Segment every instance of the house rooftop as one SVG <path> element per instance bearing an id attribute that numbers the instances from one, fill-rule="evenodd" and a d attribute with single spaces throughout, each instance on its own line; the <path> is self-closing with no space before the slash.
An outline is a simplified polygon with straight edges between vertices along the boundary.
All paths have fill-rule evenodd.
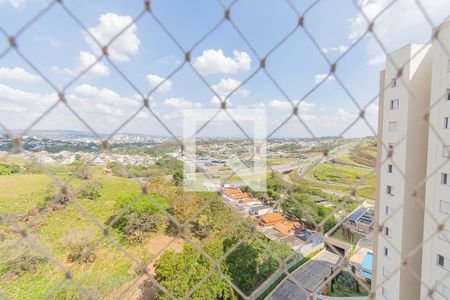
<path id="1" fill-rule="evenodd" d="M 296 229 L 299 228 L 300 224 L 299 222 L 290 221 L 286 221 L 286 222 L 279 223 L 273 226 L 273 228 L 281 233 L 285 236 L 288 236 L 294 234 Z"/>
<path id="2" fill-rule="evenodd" d="M 347 221 L 351 222 L 355 222 L 366 212 L 366 208 L 359 208 L 348 217 Z"/>
<path id="3" fill-rule="evenodd" d="M 250 195 L 247 193 L 241 193 L 243 192 L 239 193 L 230 194 L 230 197 L 233 199 L 237 199 L 246 198 Z"/>
<path id="4" fill-rule="evenodd" d="M 308 243 L 304 241 L 298 237 L 294 235 L 290 235 L 292 236 L 289 236 L 279 239 L 279 242 L 286 244 L 292 247 L 297 247 L 302 246 L 307 244 Z"/>
<path id="5" fill-rule="evenodd" d="M 269 213 L 260 217 L 260 220 L 263 225 L 273 225 L 280 222 L 285 220 L 282 214 L 281 214 L 277 212 L 272 212 L 270 213 Z"/>
<path id="6" fill-rule="evenodd" d="M 224 195 L 229 195 L 238 193 L 242 193 L 243 192 L 239 189 L 225 189 L 223 192 Z"/>
<path id="7" fill-rule="evenodd" d="M 246 198 L 242 200 L 242 203 L 245 204 L 250 203 L 254 203 L 256 202 L 261 203 L 261 201 L 257 198 Z"/>

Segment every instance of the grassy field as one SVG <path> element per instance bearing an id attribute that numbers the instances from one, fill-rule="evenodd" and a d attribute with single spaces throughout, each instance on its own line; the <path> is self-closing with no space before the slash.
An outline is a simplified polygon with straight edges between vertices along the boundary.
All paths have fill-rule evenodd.
<path id="1" fill-rule="evenodd" d="M 97 298 L 101 298 L 124 283 L 129 281 L 136 276 L 136 267 L 128 257 L 102 238 L 103 233 L 99 227 L 76 207 L 69 202 L 64 209 L 27 216 L 27 220 L 17 219 L 20 226 L 29 226 L 28 231 L 32 239 L 50 255 L 65 267 L 70 268 L 75 281 Z M 59 290 L 55 290 L 64 278 L 64 273 L 49 261 L 41 261 L 33 272 L 20 272 L 18 276 L 8 277 L 11 270 L 0 259 L 0 289 L 9 299 L 40 299 L 53 291 L 61 299 L 71 299 L 76 287 L 67 283 L 61 285 Z M 18 217 L 29 212 L 43 202 L 52 180 L 46 175 L 42 174 L 15 174 L 0 177 L 0 208 L 1 212 L 11 217 Z M 114 207 L 117 200 L 123 196 L 136 196 L 140 194 L 140 186 L 132 179 L 110 176 L 104 176 L 97 172 L 92 176 L 102 185 L 99 197 L 94 200 L 78 198 L 76 199 L 83 208 L 101 224 L 105 225 L 116 213 Z M 72 263 L 68 262 L 67 240 L 73 239 L 74 234 L 88 233 L 96 245 L 93 251 L 95 255 L 95 261 L 85 264 L 76 262 Z M 16 249 L 15 243 L 19 242 L 19 235 L 15 233 L 9 225 L 0 223 L 0 231 L 3 235 L 4 241 L 0 243 L 0 257 L 12 255 Z M 148 262 L 154 257 L 140 244 L 123 243 L 121 233 L 113 229 L 110 236 L 119 243 L 131 254 L 143 262 Z M 80 179 L 73 179 L 70 186 L 75 188 L 79 185 Z M 144 245 L 153 241 L 150 233 L 145 239 Z M 57 178 L 64 179 L 67 174 L 57 174 Z"/>
<path id="2" fill-rule="evenodd" d="M 276 165 L 292 163 L 296 161 L 298 161 L 298 159 L 292 158 L 271 158 L 266 160 L 268 166 L 269 165 Z"/>
<path id="3" fill-rule="evenodd" d="M 306 176 L 300 176 L 296 171 L 290 172 L 290 179 L 294 182 L 308 187 L 320 189 L 327 192 L 334 193 L 338 195 L 349 195 L 352 190 L 352 185 L 356 184 L 358 185 L 356 192 L 358 197 L 369 198 L 373 199 L 375 196 L 375 174 L 370 175 L 367 179 L 361 180 L 361 175 L 367 175 L 370 171 L 360 173 L 361 169 L 354 173 L 350 172 L 337 172 L 333 173 L 334 167 L 330 166 L 322 167 L 319 163 L 317 172 L 315 168 L 306 174 Z M 312 176 L 312 174 L 316 174 L 316 176 Z M 340 168 L 346 168 L 345 166 Z"/>
<path id="4" fill-rule="evenodd" d="M 359 184 L 369 184 L 374 183 L 375 179 L 375 174 L 370 174 L 370 170 L 364 170 L 347 166 L 342 166 L 323 163 L 319 163 L 308 175 L 314 177 L 314 179 L 321 181 L 333 183 L 350 184 L 350 185 Z"/>

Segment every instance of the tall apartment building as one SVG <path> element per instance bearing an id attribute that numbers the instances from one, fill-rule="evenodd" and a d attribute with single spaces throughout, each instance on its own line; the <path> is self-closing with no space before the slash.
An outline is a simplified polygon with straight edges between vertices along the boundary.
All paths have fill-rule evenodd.
<path id="1" fill-rule="evenodd" d="M 450 299 L 450 220 L 450 126 L 450 58 L 448 54 L 450 50 L 450 22 L 446 22 L 439 27 L 442 44 L 437 41 L 432 44 L 410 44 L 390 54 L 380 78 L 380 93 L 378 135 L 386 146 L 378 142 L 376 218 L 381 226 L 375 240 L 375 259 L 372 289 L 376 294 L 376 299 L 408 300 L 417 299 Z M 444 224 L 445 229 L 438 233 L 439 224 Z M 399 67 L 401 71 L 401 79 L 397 78 Z M 430 288 L 436 290 L 430 298 Z M 447 45 L 447 52 L 442 48 L 441 44 Z M 427 125 L 427 118 L 432 126 Z"/>

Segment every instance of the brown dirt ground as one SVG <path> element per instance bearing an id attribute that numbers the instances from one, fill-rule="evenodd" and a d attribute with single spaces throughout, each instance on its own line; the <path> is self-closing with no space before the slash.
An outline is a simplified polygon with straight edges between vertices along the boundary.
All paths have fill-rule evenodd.
<path id="1" fill-rule="evenodd" d="M 127 299 L 134 300 L 144 300 L 153 299 L 157 290 L 147 279 L 147 276 L 143 275 L 138 278 L 136 283 L 134 279 L 124 284 L 120 287 L 103 298 L 105 300 Z M 158 233 L 143 245 L 148 251 L 154 258 L 151 263 L 147 266 L 151 275 L 154 276 L 154 262 L 167 250 L 182 251 L 184 243 L 184 241 L 179 239 L 173 240 L 173 237 Z"/>

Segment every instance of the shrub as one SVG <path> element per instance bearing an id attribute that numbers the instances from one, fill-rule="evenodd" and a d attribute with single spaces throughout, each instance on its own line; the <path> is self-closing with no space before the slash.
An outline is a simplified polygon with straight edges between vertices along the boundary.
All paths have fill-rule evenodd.
<path id="1" fill-rule="evenodd" d="M 123 197 L 118 200 L 116 204 L 116 210 L 119 215 L 124 209 L 127 212 L 112 226 L 118 229 L 126 235 L 127 240 L 134 242 L 138 242 L 142 241 L 143 235 L 150 232 L 156 232 L 161 228 L 164 223 L 164 218 L 158 208 L 146 197 L 141 198 L 134 203 L 129 207 L 134 200 L 133 194 L 128 197 Z M 151 197 L 164 206 L 166 201 L 162 198 L 154 195 Z"/>
<path id="2" fill-rule="evenodd" d="M 67 256 L 67 261 L 71 263 L 77 261 L 81 263 L 89 263 L 94 262 L 96 258 L 96 254 L 94 252 L 94 240 L 95 236 L 93 232 L 85 230 L 87 231 L 71 231 L 64 237 L 62 241 L 68 253 Z"/>
<path id="3" fill-rule="evenodd" d="M 46 194 L 44 198 L 44 200 L 39 203 L 38 204 L 38 208 L 39 210 L 43 210 L 47 205 L 52 204 L 58 204 L 63 205 L 65 206 L 69 200 L 67 196 L 68 195 L 63 194 L 60 189 L 56 186 L 51 183 L 47 186 L 46 190 Z"/>
<path id="4" fill-rule="evenodd" d="M 162 225 L 164 220 L 162 215 L 158 213 L 149 214 L 145 213 L 133 212 L 125 216 L 126 222 L 125 227 L 124 225 L 123 231 L 128 234 L 131 234 L 137 231 L 144 232 L 155 232 L 159 230 Z"/>
<path id="5" fill-rule="evenodd" d="M 16 246 L 16 241 L 11 240 L 6 242 L 1 246 L 6 249 L 10 249 L 8 255 L 4 255 L 1 260 L 1 263 L 11 272 L 19 274 L 24 272 L 35 273 L 39 264 L 44 262 L 47 260 L 42 256 L 41 256 L 34 250 L 28 245 L 23 242 L 19 242 Z"/>
<path id="6" fill-rule="evenodd" d="M 20 167 L 16 165 L 14 165 L 0 164 L 0 175 L 8 175 L 21 172 L 20 171 Z"/>
<path id="7" fill-rule="evenodd" d="M 93 200 L 97 199 L 100 195 L 100 191 L 102 187 L 101 183 L 97 181 L 88 181 L 82 183 L 77 192 L 77 196 L 81 198 Z"/>

